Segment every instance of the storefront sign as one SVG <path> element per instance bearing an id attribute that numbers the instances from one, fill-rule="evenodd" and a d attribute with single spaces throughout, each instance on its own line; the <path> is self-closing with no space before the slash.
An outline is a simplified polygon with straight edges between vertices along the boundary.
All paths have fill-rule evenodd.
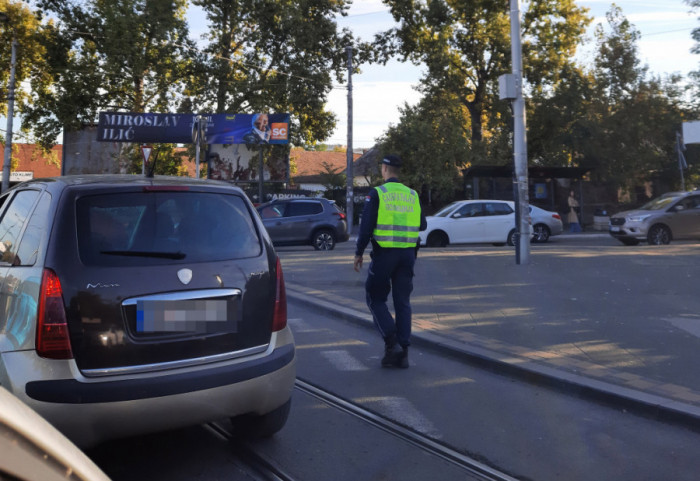
<path id="1" fill-rule="evenodd" d="M 18 171 L 16 172 L 10 172 L 10 182 L 22 182 L 34 179 L 33 178 L 33 171 Z M 0 183 L 2 180 L 3 174 L 4 173 L 0 172 Z"/>

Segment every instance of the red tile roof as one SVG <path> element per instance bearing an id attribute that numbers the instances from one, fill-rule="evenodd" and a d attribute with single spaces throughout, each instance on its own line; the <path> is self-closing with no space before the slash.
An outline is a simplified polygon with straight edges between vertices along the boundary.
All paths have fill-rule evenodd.
<path id="1" fill-rule="evenodd" d="M 306 151 L 302 149 L 292 149 L 290 155 L 290 161 L 296 162 L 297 171 L 290 177 L 302 177 L 318 175 L 327 171 L 323 164 L 326 164 L 337 173 L 341 173 L 345 172 L 347 165 L 347 156 L 346 152 L 327 151 Z M 362 155 L 355 153 L 353 156 L 353 161 Z"/>
<path id="2" fill-rule="evenodd" d="M 55 145 L 48 156 L 35 144 L 13 143 L 13 158 L 19 160 L 19 164 L 13 171 L 33 172 L 33 178 L 57 176 L 61 176 L 62 145 Z M 338 173 L 345 172 L 347 164 L 347 152 L 329 151 L 310 151 L 294 148 L 290 154 L 290 160 L 296 163 L 297 171 L 290 177 L 306 177 L 315 176 L 326 172 L 325 163 Z M 194 176 L 195 170 L 195 162 L 184 154 L 183 165 L 187 170 L 190 176 Z M 356 152 L 353 156 L 354 162 L 362 155 Z M 183 154 L 187 151 L 182 148 Z"/>

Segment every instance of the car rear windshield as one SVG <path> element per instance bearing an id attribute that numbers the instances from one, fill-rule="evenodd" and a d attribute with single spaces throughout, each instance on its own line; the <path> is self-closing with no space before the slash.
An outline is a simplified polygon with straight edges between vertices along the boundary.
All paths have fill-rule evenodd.
<path id="1" fill-rule="evenodd" d="M 261 244 L 251 214 L 242 198 L 236 195 L 216 193 L 176 192 L 155 192 L 106 194 L 83 196 L 77 200 L 77 223 L 80 258 L 87 265 L 158 265 L 162 264 L 202 262 L 258 256 L 261 251 Z"/>

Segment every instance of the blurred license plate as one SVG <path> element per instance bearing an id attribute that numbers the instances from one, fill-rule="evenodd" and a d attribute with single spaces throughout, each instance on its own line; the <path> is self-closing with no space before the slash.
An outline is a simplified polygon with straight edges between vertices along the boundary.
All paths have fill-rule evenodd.
<path id="1" fill-rule="evenodd" d="M 231 332 L 231 326 L 235 326 L 235 319 L 230 319 L 227 300 L 202 300 L 141 300 L 137 302 L 137 314 L 136 331 L 140 333 L 161 332 L 187 332 L 202 333 L 226 331 Z"/>
<path id="2" fill-rule="evenodd" d="M 610 226 L 610 231 L 613 232 L 618 232 L 620 231 L 620 227 L 616 226 Z"/>

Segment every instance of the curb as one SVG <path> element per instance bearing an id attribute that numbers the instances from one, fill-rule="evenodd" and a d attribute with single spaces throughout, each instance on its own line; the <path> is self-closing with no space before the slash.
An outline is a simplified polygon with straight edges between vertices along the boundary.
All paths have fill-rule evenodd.
<path id="1" fill-rule="evenodd" d="M 504 375 L 514 377 L 520 380 L 560 390 L 567 393 L 616 406 L 652 419 L 678 424 L 700 432 L 700 407 L 617 385 L 549 367 L 525 358 L 497 352 L 445 338 L 428 332 L 412 333 L 412 343 L 425 348 L 432 349 Z M 347 321 L 367 327 L 373 327 L 373 320 L 369 314 L 306 295 L 287 283 L 286 292 L 289 300 L 327 312 Z"/>
<path id="2" fill-rule="evenodd" d="M 612 238 L 607 231 L 586 231 L 578 233 L 563 232 L 563 233 L 550 237 L 556 239 L 566 239 L 568 240 L 573 239 L 594 238 L 598 238 L 603 239 Z M 356 243 L 357 239 L 357 234 L 352 233 L 348 240 L 349 243 Z"/>

